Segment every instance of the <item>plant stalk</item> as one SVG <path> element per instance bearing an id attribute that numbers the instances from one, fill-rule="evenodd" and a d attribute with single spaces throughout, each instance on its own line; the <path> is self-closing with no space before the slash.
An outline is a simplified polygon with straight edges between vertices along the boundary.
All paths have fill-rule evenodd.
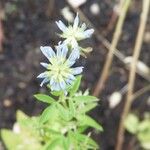
<path id="1" fill-rule="evenodd" d="M 121 10 L 120 14 L 117 24 L 114 35 L 113 34 L 113 39 L 111 44 L 110 47 L 106 60 L 104 66 L 101 77 L 100 77 L 96 86 L 93 93 L 94 96 L 98 96 L 104 87 L 104 85 L 108 77 L 109 72 L 112 62 L 115 50 L 121 35 L 122 29 L 126 15 L 128 9 L 130 4 L 131 0 L 124 0 L 124 5 L 123 3 L 122 12 Z"/>
<path id="2" fill-rule="evenodd" d="M 136 73 L 136 66 L 140 53 L 143 40 L 143 37 L 147 20 L 149 8 L 150 2 L 150 0 L 143 0 L 143 7 L 140 20 L 140 23 L 136 40 L 135 45 L 133 56 L 133 63 L 132 61 L 129 75 L 128 88 L 127 97 L 123 111 L 119 125 L 118 133 L 117 138 L 117 142 L 115 150 L 122 150 L 123 143 L 124 139 L 124 134 L 125 130 L 124 125 L 124 121 L 126 117 L 130 110 L 132 102 L 133 95 L 133 91 L 135 79 Z"/>

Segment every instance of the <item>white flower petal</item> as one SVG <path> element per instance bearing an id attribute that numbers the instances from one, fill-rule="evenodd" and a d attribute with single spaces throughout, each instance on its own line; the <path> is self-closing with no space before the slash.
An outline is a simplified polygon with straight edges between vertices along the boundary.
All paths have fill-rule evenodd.
<path id="1" fill-rule="evenodd" d="M 53 77 L 51 77 L 50 80 L 50 85 L 53 85 L 55 81 Z"/>
<path id="2" fill-rule="evenodd" d="M 83 67 L 75 67 L 77 68 L 73 68 L 72 71 L 73 75 L 75 75 L 79 74 L 83 71 Z"/>
<path id="3" fill-rule="evenodd" d="M 58 58 L 61 57 L 61 50 L 62 48 L 58 46 L 57 49 L 57 56 Z"/>
<path id="4" fill-rule="evenodd" d="M 60 81 L 60 86 L 62 90 L 65 89 L 66 85 L 66 84 L 63 80 L 61 83 Z"/>
<path id="5" fill-rule="evenodd" d="M 66 58 L 68 50 L 68 48 L 65 44 L 64 47 L 62 49 L 62 57 Z"/>
<path id="6" fill-rule="evenodd" d="M 39 78 L 46 78 L 47 76 L 47 72 L 44 72 L 40 74 L 36 77 Z"/>
<path id="7" fill-rule="evenodd" d="M 69 76 L 68 74 L 68 79 L 71 80 L 75 80 L 76 79 L 74 75 L 70 74 Z"/>
<path id="8" fill-rule="evenodd" d="M 75 64 L 76 61 L 72 61 L 68 60 L 70 61 L 67 60 L 67 63 L 69 67 L 70 67 Z"/>
<path id="9" fill-rule="evenodd" d="M 40 86 L 42 87 L 45 82 L 46 84 L 49 80 L 50 79 L 46 78 L 41 82 Z"/>
<path id="10" fill-rule="evenodd" d="M 40 63 L 43 67 L 48 68 L 49 64 L 42 62 Z"/>
<path id="11" fill-rule="evenodd" d="M 50 87 L 53 92 L 55 89 L 56 82 L 53 82 L 52 86 L 50 83 Z"/>
<path id="12" fill-rule="evenodd" d="M 71 41 L 72 42 L 68 44 L 71 44 L 72 48 L 77 47 L 78 47 L 78 43 L 76 39 L 74 38 L 72 38 Z"/>
<path id="13" fill-rule="evenodd" d="M 68 59 L 68 61 L 73 62 L 77 59 L 78 59 L 80 54 L 79 53 L 79 49 L 77 48 L 75 49 L 73 49 Z"/>
<path id="14" fill-rule="evenodd" d="M 58 44 L 60 45 L 56 46 L 57 52 L 57 56 L 60 57 L 66 58 L 67 52 L 68 52 L 68 48 L 66 44 L 65 43 L 61 43 L 63 44 Z"/>
<path id="15" fill-rule="evenodd" d="M 85 31 L 84 30 L 84 34 L 85 38 L 88 38 L 93 34 L 94 30 L 95 29 L 89 29 Z"/>
<path id="16" fill-rule="evenodd" d="M 51 86 L 51 90 L 52 89 L 56 91 L 59 91 L 61 89 L 59 84 L 60 83 L 56 82 Z"/>
<path id="17" fill-rule="evenodd" d="M 55 52 L 53 50 L 50 46 L 43 46 L 45 47 L 41 46 L 40 48 L 42 52 L 47 58 L 49 61 L 50 58 L 55 56 Z"/>
<path id="18" fill-rule="evenodd" d="M 79 19 L 78 12 L 75 18 L 73 28 L 76 29 L 77 29 L 77 28 L 79 24 Z"/>
<path id="19" fill-rule="evenodd" d="M 86 24 L 84 22 L 81 26 L 82 31 L 84 31 L 86 28 Z"/>
<path id="20" fill-rule="evenodd" d="M 69 85 L 71 85 L 73 81 L 69 79 L 66 79 L 66 83 Z"/>
<path id="21" fill-rule="evenodd" d="M 61 31 L 65 32 L 67 28 L 65 24 L 60 20 L 58 21 L 56 21 L 57 26 L 58 26 Z"/>

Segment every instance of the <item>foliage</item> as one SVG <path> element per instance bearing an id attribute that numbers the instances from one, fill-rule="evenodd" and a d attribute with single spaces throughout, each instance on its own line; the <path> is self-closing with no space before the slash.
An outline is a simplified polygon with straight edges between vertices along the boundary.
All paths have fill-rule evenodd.
<path id="1" fill-rule="evenodd" d="M 5 143 L 6 147 L 10 150 L 28 149 L 29 150 L 37 149 L 48 150 L 55 150 L 59 149 L 64 150 L 77 149 L 81 150 L 92 149 L 97 149 L 98 145 L 90 138 L 90 134 L 87 136 L 83 134 L 88 127 L 92 127 L 98 130 L 98 131 L 102 131 L 102 127 L 94 120 L 89 116 L 87 114 L 90 110 L 94 108 L 97 104 L 98 99 L 96 97 L 82 94 L 74 93 L 78 90 L 81 77 L 82 76 L 78 76 L 77 80 L 75 82 L 73 87 L 68 92 L 67 96 L 64 95 L 64 93 L 58 93 L 60 94 L 58 97 L 56 93 L 51 93 L 59 99 L 55 100 L 49 96 L 42 94 L 36 94 L 35 96 L 37 100 L 47 103 L 47 107 L 42 113 L 39 117 L 29 117 L 19 111 L 17 113 L 17 121 L 15 124 L 19 128 L 19 132 L 14 131 L 10 131 L 5 129 L 2 130 L 2 137 Z"/>
<path id="2" fill-rule="evenodd" d="M 35 94 L 34 97 L 39 101 L 47 104 L 47 106 L 39 116 L 34 117 L 30 117 L 26 115 L 20 111 L 17 112 L 17 120 L 12 131 L 5 129 L 1 130 L 2 138 L 7 149 L 10 150 L 95 150 L 99 147 L 91 137 L 91 132 L 87 133 L 87 129 L 91 127 L 99 131 L 102 131 L 102 127 L 91 117 L 87 113 L 95 107 L 96 107 L 98 103 L 98 99 L 94 96 L 90 96 L 88 91 L 82 92 L 78 92 L 81 82 L 81 75 L 79 75 L 82 71 L 83 67 L 78 67 L 72 68 L 77 59 L 79 59 L 83 52 L 82 50 L 87 48 L 81 48 L 77 42 L 86 38 L 90 37 L 94 30 L 92 29 L 85 30 L 87 25 L 83 24 L 80 28 L 79 23 L 79 19 L 77 14 L 73 26 L 68 28 L 60 21 L 56 22 L 58 26 L 63 32 L 61 37 L 65 38 L 64 42 L 60 42 L 55 48 L 56 52 L 49 46 L 41 47 L 41 52 L 45 55 L 49 62 L 50 63 L 41 63 L 41 65 L 47 69 L 44 73 L 42 73 L 37 77 L 43 79 L 41 85 L 46 84 L 50 91 L 49 95 L 43 94 Z"/>
<path id="3" fill-rule="evenodd" d="M 134 114 L 129 114 L 126 119 L 125 122 L 125 126 L 128 132 L 129 132 L 135 135 L 139 141 L 141 145 L 145 150 L 149 150 L 150 148 L 150 113 L 147 113 L 142 121 L 140 121 L 140 119 Z"/>

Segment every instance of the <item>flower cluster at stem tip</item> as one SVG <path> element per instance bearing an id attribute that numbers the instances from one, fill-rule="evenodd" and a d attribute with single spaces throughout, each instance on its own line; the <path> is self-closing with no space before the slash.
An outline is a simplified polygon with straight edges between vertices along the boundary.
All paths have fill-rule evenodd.
<path id="1" fill-rule="evenodd" d="M 87 28 L 85 23 L 84 23 L 80 25 L 79 26 L 79 21 L 78 12 L 76 16 L 77 17 L 75 17 L 73 25 L 69 25 L 68 28 L 61 20 L 57 21 L 56 22 L 57 25 L 62 32 L 62 34 L 60 36 L 66 40 L 63 42 L 71 46 L 72 47 L 78 47 L 78 41 L 88 38 L 93 34 L 94 30 L 95 29 L 87 29 L 86 31 L 86 27 Z"/>
<path id="2" fill-rule="evenodd" d="M 55 51 L 49 46 L 41 46 L 40 48 L 42 52 L 45 56 L 48 59 L 49 63 L 46 63 L 42 62 L 41 65 L 47 69 L 46 71 L 40 74 L 37 78 L 39 78 L 43 79 L 40 85 L 42 86 L 43 84 L 48 83 L 52 91 L 57 91 L 66 90 L 67 87 L 71 85 L 76 78 L 75 76 L 80 74 L 83 70 L 83 66 L 77 67 L 72 67 L 79 58 L 81 54 L 80 49 L 81 51 L 81 47 L 78 46 L 78 41 L 85 39 L 90 37 L 94 31 L 95 30 L 91 29 L 86 30 L 86 25 L 84 22 L 80 27 L 79 23 L 79 19 L 78 14 L 77 14 L 74 20 L 73 26 L 69 25 L 68 27 L 61 21 L 56 22 L 56 23 L 59 28 L 63 33 L 59 36 L 66 39 L 62 42 L 59 42 L 57 46 L 55 46 Z"/>

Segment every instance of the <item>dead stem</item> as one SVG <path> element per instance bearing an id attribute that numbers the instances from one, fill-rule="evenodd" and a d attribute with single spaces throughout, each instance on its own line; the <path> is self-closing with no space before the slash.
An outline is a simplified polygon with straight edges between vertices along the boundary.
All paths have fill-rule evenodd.
<path id="1" fill-rule="evenodd" d="M 101 33 L 97 30 L 93 24 L 86 16 L 82 11 L 80 8 L 75 8 L 70 5 L 67 0 L 66 1 L 71 8 L 76 12 L 78 12 L 80 17 L 82 21 L 86 22 L 89 26 L 90 27 L 94 29 L 95 30 L 94 34 L 96 35 L 97 40 L 101 42 L 106 48 L 108 50 L 109 50 L 111 45 L 109 41 L 101 35 Z M 126 65 L 124 61 L 124 59 L 127 57 L 122 53 L 116 48 L 115 47 L 114 54 L 123 64 L 125 64 L 126 69 L 129 69 Z M 149 81 L 150 81 L 149 78 L 148 78 L 144 76 L 138 72 L 136 73 L 141 76 L 145 79 Z"/>
<path id="2" fill-rule="evenodd" d="M 109 50 L 105 63 L 102 73 L 101 77 L 100 77 L 96 86 L 93 93 L 94 96 L 98 96 L 102 90 L 107 79 L 109 72 L 110 67 L 113 59 L 115 49 L 118 43 L 122 30 L 122 29 L 124 22 L 127 11 L 130 4 L 131 0 L 124 0 L 124 4 L 122 8 L 122 12 L 121 10 L 120 14 L 117 24 L 115 32 L 113 38 L 112 43 Z"/>
<path id="3" fill-rule="evenodd" d="M 49 0 L 48 3 L 47 10 L 46 11 L 46 15 L 49 17 L 51 17 L 52 13 L 54 9 L 54 6 L 55 0 Z"/>
<path id="4" fill-rule="evenodd" d="M 0 52 L 2 52 L 2 47 L 4 39 L 4 35 L 3 28 L 2 20 L 4 19 L 4 14 L 5 16 L 4 11 L 3 6 L 4 8 L 3 3 L 3 1 L 1 1 L 0 4 Z"/>
<path id="5" fill-rule="evenodd" d="M 140 20 L 140 25 L 138 30 L 138 34 L 136 39 L 134 51 L 133 57 L 133 61 L 131 65 L 129 76 L 128 87 L 127 97 L 121 118 L 119 125 L 118 133 L 117 137 L 116 150 L 122 150 L 122 147 L 124 139 L 124 130 L 125 132 L 124 123 L 125 117 L 126 117 L 130 109 L 132 103 L 133 93 L 134 84 L 135 80 L 136 70 L 136 66 L 138 59 L 138 58 L 140 54 L 142 44 L 144 32 L 147 20 L 149 8 L 150 0 L 143 0 L 143 7 Z"/>
<path id="6" fill-rule="evenodd" d="M 102 34 L 105 36 L 107 36 L 108 33 L 112 31 L 115 25 L 118 18 L 120 12 L 123 5 L 124 0 L 120 0 L 116 3 L 118 4 L 115 4 L 114 8 L 113 6 L 113 12 L 109 22 L 106 28 L 107 29 L 103 31 Z"/>
<path id="7" fill-rule="evenodd" d="M 136 92 L 134 94 L 132 98 L 132 101 L 136 99 L 146 92 L 149 91 L 150 91 L 150 85 L 146 85 L 148 86 L 142 88 Z"/>

